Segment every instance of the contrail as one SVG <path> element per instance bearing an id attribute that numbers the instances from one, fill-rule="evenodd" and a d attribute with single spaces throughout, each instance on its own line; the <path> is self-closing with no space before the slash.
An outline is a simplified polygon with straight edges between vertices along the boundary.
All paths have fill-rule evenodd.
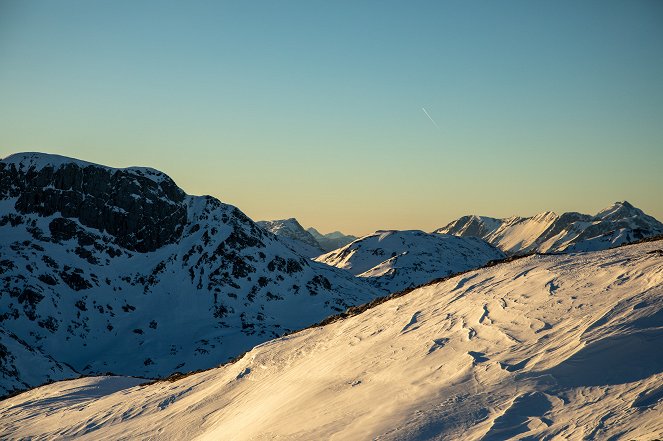
<path id="1" fill-rule="evenodd" d="M 439 129 L 439 127 L 438 125 L 429 114 L 425 108 L 423 107 L 422 106 L 422 110 L 435 126 Z"/>

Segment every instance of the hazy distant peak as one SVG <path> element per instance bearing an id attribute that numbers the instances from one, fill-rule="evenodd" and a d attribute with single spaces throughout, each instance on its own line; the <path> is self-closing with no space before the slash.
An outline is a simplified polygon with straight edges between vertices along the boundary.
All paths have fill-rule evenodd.
<path id="1" fill-rule="evenodd" d="M 346 235 L 339 231 L 335 231 L 331 233 L 325 234 L 320 233 L 319 231 L 312 227 L 311 227 L 306 230 L 314 237 L 325 252 L 328 252 L 344 246 L 352 242 L 358 238 L 353 235 Z"/>
<path id="2" fill-rule="evenodd" d="M 315 237 L 305 230 L 295 218 L 264 221 L 257 221 L 258 225 L 276 235 L 298 253 L 309 258 L 318 256 L 324 252 Z M 304 248 L 300 244 L 306 245 Z"/>

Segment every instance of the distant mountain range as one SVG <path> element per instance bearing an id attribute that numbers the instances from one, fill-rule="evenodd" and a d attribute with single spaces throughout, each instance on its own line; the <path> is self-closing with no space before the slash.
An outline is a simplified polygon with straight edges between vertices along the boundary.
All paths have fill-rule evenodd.
<path id="1" fill-rule="evenodd" d="M 463 217 L 432 233 L 413 230 L 384 230 L 358 239 L 338 232 L 323 236 L 313 229 L 305 230 L 295 219 L 261 222 L 259 224 L 276 235 L 293 250 L 316 261 L 349 271 L 353 275 L 366 279 L 373 285 L 387 292 L 392 292 L 426 283 L 436 278 L 481 266 L 490 261 L 512 254 L 595 251 L 663 234 L 663 224 L 625 201 L 616 203 L 593 216 L 571 212 L 558 215 L 553 212 L 544 212 L 531 217 L 513 217 L 502 219 L 472 215 Z M 324 239 L 330 239 L 326 244 L 347 243 L 324 254 L 320 253 Z M 472 240 L 456 241 L 448 236 Z"/>
<path id="2" fill-rule="evenodd" d="M 490 261 L 505 258 L 504 253 L 481 239 L 471 237 L 467 238 L 441 234 L 432 234 L 416 230 L 399 231 L 395 230 L 385 230 L 363 237 L 345 246 L 318 257 L 314 260 L 339 268 L 344 269 L 357 276 L 367 280 L 377 287 L 388 292 L 394 292 L 423 284 L 435 279 L 482 266 Z"/>
<path id="3" fill-rule="evenodd" d="M 60 379 L 109 372 L 119 374 L 150 377 L 217 366 L 260 343 L 317 322 L 327 316 L 375 298 L 380 292 L 362 279 L 301 256 L 248 218 L 238 209 L 209 196 L 188 196 L 166 175 L 154 169 L 139 167 L 118 169 L 54 155 L 26 152 L 0 160 L 0 388 L 0 395 Z"/>
<path id="4" fill-rule="evenodd" d="M 503 219 L 472 215 L 462 217 L 435 231 L 437 233 L 455 235 L 461 237 L 477 237 L 485 240 L 508 254 L 522 254 L 534 251 L 541 252 L 572 252 L 601 250 L 653 236 L 663 234 L 663 224 L 627 202 L 623 201 L 614 203 L 593 216 L 574 212 L 569 212 L 558 215 L 553 212 L 544 212 L 531 217 L 511 217 Z"/>

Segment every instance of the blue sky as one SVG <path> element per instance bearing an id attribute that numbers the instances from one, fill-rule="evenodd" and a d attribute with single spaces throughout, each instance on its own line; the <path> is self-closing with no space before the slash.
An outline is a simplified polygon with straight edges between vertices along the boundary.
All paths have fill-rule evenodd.
<path id="1" fill-rule="evenodd" d="M 499 216 L 530 215 L 542 210 L 595 212 L 614 201 L 626 199 L 660 219 L 663 215 L 663 3 L 656 1 L 509 1 L 361 2 L 284 1 L 280 2 L 34 1 L 0 1 L 0 157 L 18 151 L 47 151 L 114 166 L 147 165 L 166 171 L 190 194 L 211 194 L 239 207 L 256 220 L 296 216 L 306 226 L 364 234 L 379 228 L 417 228 L 432 230 L 465 213 Z M 436 121 L 437 127 L 422 112 L 424 106 Z"/>

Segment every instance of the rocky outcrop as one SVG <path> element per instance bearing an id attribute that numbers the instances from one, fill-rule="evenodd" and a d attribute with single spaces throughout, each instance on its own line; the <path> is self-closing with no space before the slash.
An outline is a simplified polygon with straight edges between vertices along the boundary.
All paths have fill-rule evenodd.
<path id="1" fill-rule="evenodd" d="M 37 164 L 16 160 L 0 164 L 0 199 L 16 198 L 15 209 L 19 214 L 37 214 L 41 216 L 51 216 L 57 213 L 66 218 L 76 218 L 81 225 L 99 230 L 112 236 L 119 245 L 127 249 L 142 252 L 154 251 L 166 244 L 173 243 L 180 239 L 186 219 L 187 211 L 184 201 L 185 195 L 169 177 L 159 173 L 157 180 L 144 169 L 112 169 L 91 164 L 82 166 L 74 161 L 57 166 L 49 163 Z"/>

